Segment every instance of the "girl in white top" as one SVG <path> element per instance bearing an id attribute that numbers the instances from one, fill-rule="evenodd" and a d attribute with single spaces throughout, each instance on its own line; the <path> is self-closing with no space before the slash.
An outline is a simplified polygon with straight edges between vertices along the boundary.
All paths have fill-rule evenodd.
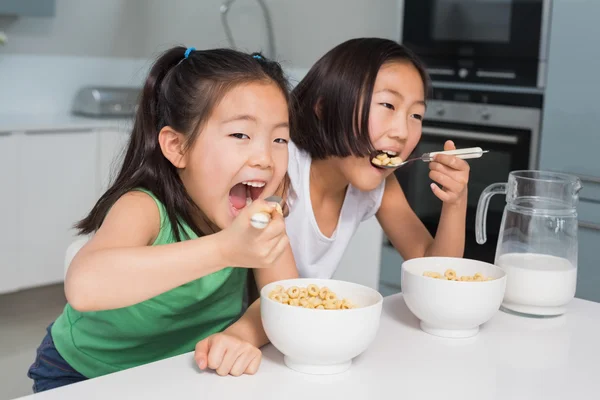
<path id="1" fill-rule="evenodd" d="M 350 240 L 361 222 L 375 215 L 389 239 L 405 260 L 425 256 L 463 256 L 469 167 L 465 161 L 449 155 L 438 155 L 430 165 L 431 190 L 444 203 L 437 232 L 434 239 L 410 207 L 392 169 L 383 169 L 371 163 L 371 158 L 384 151 L 406 160 L 420 140 L 429 82 L 423 65 L 408 49 L 391 40 L 372 38 L 351 39 L 332 49 L 317 62 L 293 91 L 295 101 L 288 167 L 291 184 L 288 200 L 290 213 L 286 220 L 286 228 L 300 277 L 330 278 L 335 271 Z M 447 141 L 443 150 L 455 149 L 454 143 Z"/>

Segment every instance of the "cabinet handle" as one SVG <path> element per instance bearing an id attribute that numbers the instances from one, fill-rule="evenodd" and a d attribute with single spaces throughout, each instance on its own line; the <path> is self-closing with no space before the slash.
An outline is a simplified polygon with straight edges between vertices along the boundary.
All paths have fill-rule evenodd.
<path id="1" fill-rule="evenodd" d="M 439 136 L 449 138 L 447 139 L 457 138 L 467 140 L 474 140 L 484 142 L 507 144 L 512 144 L 514 145 L 518 143 L 518 137 L 514 135 L 507 135 L 470 131 L 461 131 L 448 129 L 429 127 L 425 127 L 421 130 L 423 135 Z"/>
<path id="2" fill-rule="evenodd" d="M 585 221 L 579 221 L 578 224 L 580 228 L 582 228 L 591 230 L 600 231 L 600 224 L 597 224 Z"/>

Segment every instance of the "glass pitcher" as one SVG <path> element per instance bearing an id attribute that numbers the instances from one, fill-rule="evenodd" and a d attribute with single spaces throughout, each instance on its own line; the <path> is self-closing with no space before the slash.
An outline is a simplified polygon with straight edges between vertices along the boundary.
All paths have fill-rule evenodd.
<path id="1" fill-rule="evenodd" d="M 565 174 L 540 171 L 514 171 L 509 174 L 508 183 L 496 183 L 489 186 L 482 192 L 478 205 L 476 219 L 476 239 L 479 244 L 486 243 L 486 217 L 490 199 L 495 194 L 506 194 L 506 204 L 504 209 L 496 251 L 495 264 L 504 269 L 507 275 L 507 283 L 502 310 L 526 316 L 543 317 L 557 316 L 565 313 L 567 304 L 575 297 L 577 275 L 578 235 L 577 206 L 581 183 L 578 177 Z"/>

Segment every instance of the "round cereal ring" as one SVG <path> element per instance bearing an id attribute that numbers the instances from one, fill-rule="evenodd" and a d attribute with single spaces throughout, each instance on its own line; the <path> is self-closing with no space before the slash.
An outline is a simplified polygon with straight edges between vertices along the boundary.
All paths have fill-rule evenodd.
<path id="1" fill-rule="evenodd" d="M 336 294 L 332 292 L 328 292 L 326 295 L 326 296 L 325 300 L 328 301 L 336 300 L 337 299 L 337 295 Z"/>
<path id="2" fill-rule="evenodd" d="M 307 288 L 300 288 L 298 298 L 305 299 L 303 298 L 308 298 L 308 292 Z"/>
<path id="3" fill-rule="evenodd" d="M 317 309 L 324 309 L 324 307 L 321 303 L 320 305 L 318 305 L 314 308 Z"/>
<path id="4" fill-rule="evenodd" d="M 287 304 L 288 303 L 290 299 L 288 294 L 284 292 L 284 293 L 281 294 L 282 299 L 282 303 L 283 303 Z"/>
<path id="5" fill-rule="evenodd" d="M 300 290 L 298 287 L 294 286 L 292 287 L 290 287 L 287 291 L 288 296 L 293 299 L 298 298 L 300 291 Z"/>
<path id="6" fill-rule="evenodd" d="M 456 271 L 455 271 L 452 269 L 447 269 L 444 274 L 444 276 L 450 279 L 454 279 L 456 276 Z"/>
<path id="7" fill-rule="evenodd" d="M 318 296 L 320 291 L 318 286 L 313 284 L 312 284 L 307 287 L 307 291 L 309 296 L 314 297 Z"/>
<path id="8" fill-rule="evenodd" d="M 271 293 L 269 297 L 271 299 L 277 302 L 281 303 L 282 301 L 282 297 L 281 293 Z"/>
<path id="9" fill-rule="evenodd" d="M 329 289 L 327 287 L 323 287 L 319 292 L 319 297 L 323 300 L 325 300 L 328 293 L 329 293 Z"/>

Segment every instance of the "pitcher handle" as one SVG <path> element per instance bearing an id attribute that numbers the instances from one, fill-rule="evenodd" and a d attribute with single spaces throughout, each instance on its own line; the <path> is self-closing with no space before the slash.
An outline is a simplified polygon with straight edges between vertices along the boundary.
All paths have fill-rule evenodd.
<path id="1" fill-rule="evenodd" d="M 484 244 L 487 240 L 486 223 L 489 204 L 491 197 L 496 194 L 506 194 L 507 187 L 507 183 L 495 183 L 484 189 L 479 198 L 476 216 L 476 240 L 479 245 Z"/>

